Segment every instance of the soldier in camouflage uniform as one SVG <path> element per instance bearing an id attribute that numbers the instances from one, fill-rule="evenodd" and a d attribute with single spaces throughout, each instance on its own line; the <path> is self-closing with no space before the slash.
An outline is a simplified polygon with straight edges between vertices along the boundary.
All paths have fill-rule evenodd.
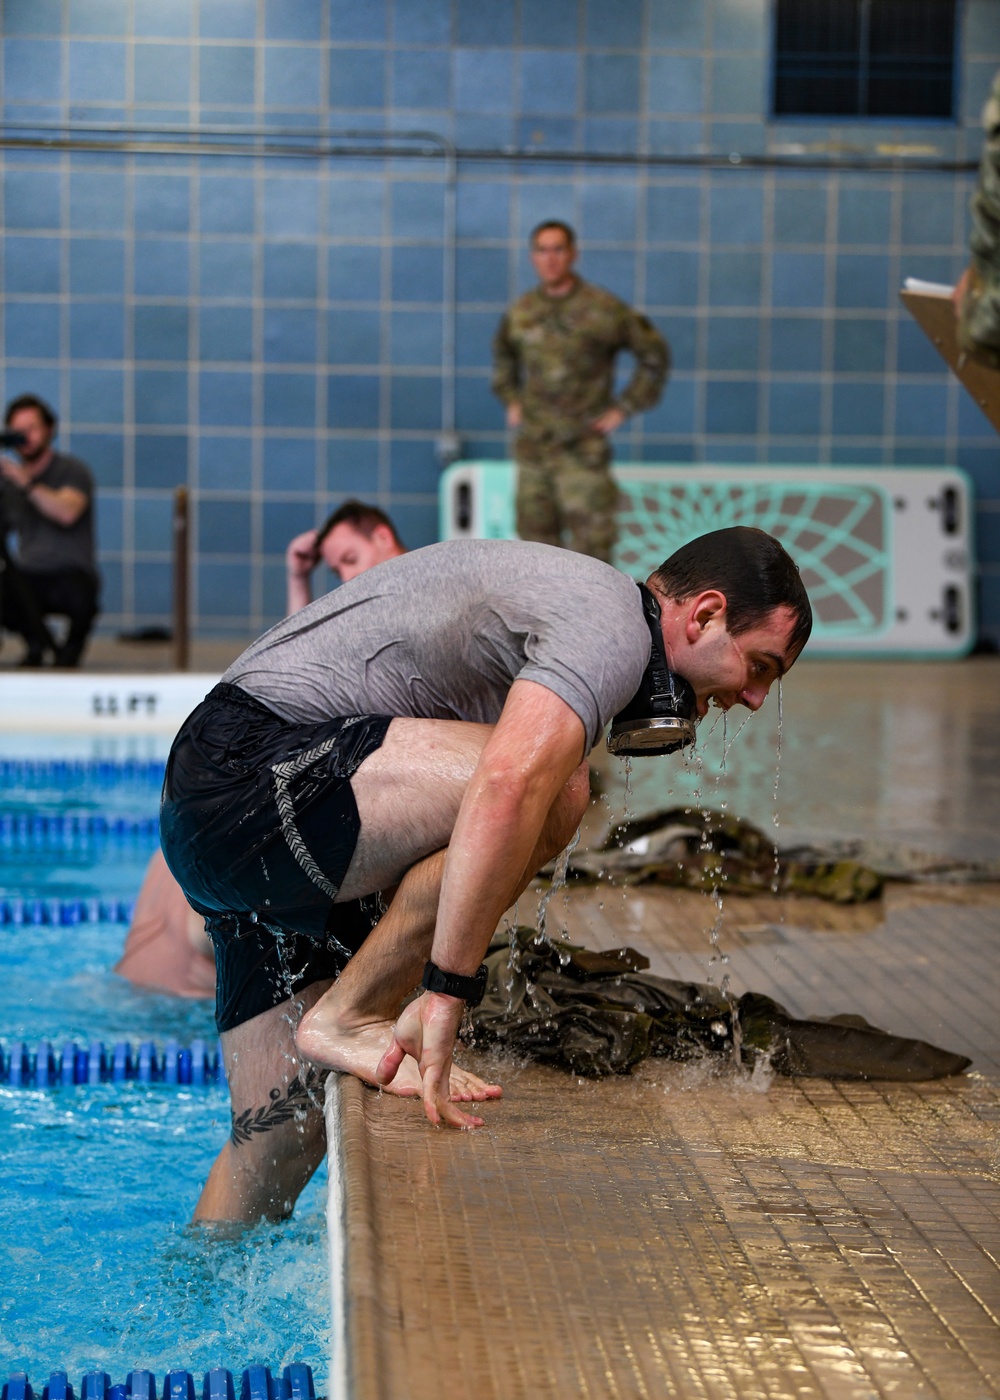
<path id="1" fill-rule="evenodd" d="M 652 408 L 660 397 L 670 364 L 667 344 L 651 322 L 604 289 L 586 283 L 572 272 L 577 250 L 573 229 L 559 221 L 541 223 L 531 236 L 532 260 L 541 284 L 515 302 L 502 319 L 494 341 L 493 391 L 507 406 L 507 425 L 518 430 L 515 449 L 518 472 L 516 515 L 518 535 L 523 539 L 559 545 L 567 535 L 570 548 L 608 562 L 616 537 L 617 490 L 610 473 L 611 451 L 609 436 L 632 413 Z M 614 396 L 614 361 L 619 350 L 629 350 L 636 359 L 636 371 L 622 394 Z"/>
<path id="2" fill-rule="evenodd" d="M 979 183 L 971 203 L 973 227 L 970 239 L 972 261 L 956 289 L 956 301 L 960 309 L 959 338 L 964 351 L 1000 370 L 1000 73 L 997 73 L 983 115 L 986 137 L 982 159 Z"/>

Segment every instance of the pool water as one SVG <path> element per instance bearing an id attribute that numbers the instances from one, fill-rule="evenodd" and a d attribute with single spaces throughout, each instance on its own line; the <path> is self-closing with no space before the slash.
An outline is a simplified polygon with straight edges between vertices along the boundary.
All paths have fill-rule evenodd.
<path id="1" fill-rule="evenodd" d="M 213 1237 L 187 1224 L 205 1176 L 229 1129 L 229 1112 L 225 1089 L 129 1083 L 43 1089 L 0 1087 L 0 1234 L 7 1263 L 7 1285 L 0 1295 L 0 1378 L 25 1370 L 38 1391 L 52 1371 L 65 1370 L 76 1384 L 87 1370 L 106 1370 L 117 1383 L 132 1369 L 201 1373 L 218 1366 L 238 1374 L 250 1364 L 266 1364 L 276 1373 L 293 1361 L 312 1366 L 318 1393 L 324 1393 L 329 1351 L 329 1294 L 323 1216 L 325 1183 L 320 1172 L 303 1195 L 292 1220 L 280 1226 L 260 1226 L 235 1239 Z M 0 759 L 0 901 L 134 900 L 155 840 L 147 821 L 156 814 L 159 792 L 155 765 L 59 766 L 46 749 L 46 761 L 32 769 Z M 110 972 L 124 942 L 125 924 L 108 920 L 77 925 L 1 926 L 0 1041 L 8 1052 L 14 1040 L 79 1043 L 177 1039 L 182 1046 L 215 1036 L 211 1004 L 138 991 Z M 89 831 L 112 827 L 110 837 L 77 839 L 90 813 Z M 16 815 L 50 818 L 32 833 Z M 113 835 L 115 818 L 127 818 Z"/>

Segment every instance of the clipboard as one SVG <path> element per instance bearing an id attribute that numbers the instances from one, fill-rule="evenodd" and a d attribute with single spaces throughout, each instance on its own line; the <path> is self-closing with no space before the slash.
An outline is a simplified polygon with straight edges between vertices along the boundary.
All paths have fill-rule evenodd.
<path id="1" fill-rule="evenodd" d="M 952 288 L 907 279 L 907 284 L 899 294 L 902 302 L 995 429 L 1000 433 L 1000 371 L 979 362 L 964 354 L 957 340 L 955 311 L 951 296 Z"/>

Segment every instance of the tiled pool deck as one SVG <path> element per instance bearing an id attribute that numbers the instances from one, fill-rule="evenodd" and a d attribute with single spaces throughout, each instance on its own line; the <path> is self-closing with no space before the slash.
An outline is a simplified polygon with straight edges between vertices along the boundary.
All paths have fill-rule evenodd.
<path id="1" fill-rule="evenodd" d="M 896 1033 L 921 1036 L 974 1058 L 966 1076 L 923 1085 L 778 1079 L 757 1083 L 733 1072 L 652 1061 L 628 1078 L 586 1083 L 549 1069 L 491 1061 L 507 1096 L 485 1110 L 486 1128 L 462 1135 L 430 1130 L 416 1106 L 340 1081 L 339 1107 L 348 1198 L 347 1321 L 353 1394 L 362 1400 L 476 1397 L 930 1397 L 977 1400 L 1000 1391 L 1000 887 L 891 886 L 881 903 L 843 911 L 815 900 L 725 899 L 720 939 L 733 989 L 770 992 L 797 1014 L 855 1012 Z M 826 802 L 830 828 L 996 856 L 1000 843 L 996 717 L 1000 664 L 988 658 L 950 667 L 839 663 L 803 667 L 787 684 L 781 827 L 821 831 Z M 635 945 L 664 976 L 718 980 L 723 966 L 708 964 L 715 904 L 697 895 L 643 886 L 626 891 L 575 887 L 550 905 L 549 928 L 594 946 Z M 851 782 L 860 797 L 852 820 Z"/>

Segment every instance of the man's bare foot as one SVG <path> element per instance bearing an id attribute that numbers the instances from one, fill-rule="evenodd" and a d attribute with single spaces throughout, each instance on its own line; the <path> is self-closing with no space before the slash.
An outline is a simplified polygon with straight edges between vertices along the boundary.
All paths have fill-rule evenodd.
<path id="1" fill-rule="evenodd" d="M 388 1020 L 368 1023 L 348 1030 L 332 1019 L 320 1002 L 304 1016 L 295 1036 L 296 1048 L 306 1059 L 321 1066 L 352 1074 L 369 1084 L 401 1097 L 421 1097 L 422 1081 L 416 1061 L 407 1054 L 389 1085 L 382 1085 L 376 1075 L 377 1066 L 393 1041 L 393 1022 Z M 481 1101 L 502 1096 L 502 1086 L 486 1083 L 477 1076 L 452 1065 L 450 1077 L 450 1099 L 454 1101 Z"/>

